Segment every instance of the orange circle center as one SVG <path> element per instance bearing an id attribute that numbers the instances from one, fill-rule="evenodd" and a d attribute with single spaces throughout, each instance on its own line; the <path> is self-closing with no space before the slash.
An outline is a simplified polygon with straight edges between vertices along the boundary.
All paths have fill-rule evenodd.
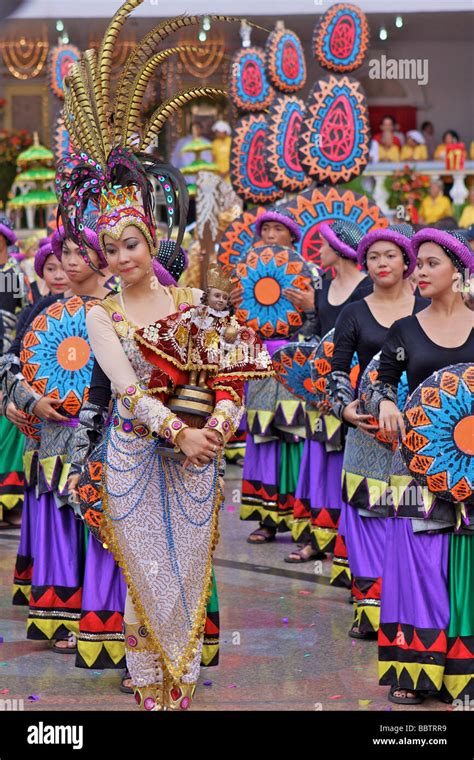
<path id="1" fill-rule="evenodd" d="M 280 285 L 278 283 L 273 277 L 262 277 L 256 284 L 254 290 L 254 296 L 259 303 L 263 305 L 273 305 L 279 300 L 281 293 Z"/>
<path id="2" fill-rule="evenodd" d="M 63 340 L 57 350 L 57 359 L 59 364 L 62 368 L 70 371 L 79 370 L 85 366 L 89 360 L 90 356 L 90 347 L 86 340 L 77 336 L 73 336 Z"/>
<path id="3" fill-rule="evenodd" d="M 454 432 L 454 440 L 458 448 L 465 453 L 469 455 L 474 455 L 474 414 L 459 421 L 456 426 Z"/>

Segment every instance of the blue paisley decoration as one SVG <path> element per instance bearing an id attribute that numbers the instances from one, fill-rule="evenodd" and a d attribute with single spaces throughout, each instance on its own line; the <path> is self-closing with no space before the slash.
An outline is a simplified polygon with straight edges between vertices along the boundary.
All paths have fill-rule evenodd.
<path id="1" fill-rule="evenodd" d="M 406 436 L 401 445 L 401 453 L 406 465 L 418 483 L 440 498 L 456 502 L 474 503 L 474 442 L 472 432 L 474 428 L 474 364 L 463 363 L 449 366 L 434 373 L 416 388 L 407 401 L 405 410 Z"/>
<path id="2" fill-rule="evenodd" d="M 285 288 L 306 288 L 312 283 L 311 274 L 302 258 L 291 249 L 278 246 L 262 246 L 251 250 L 243 260 L 238 263 L 235 269 L 241 301 L 236 313 L 237 318 L 258 332 L 263 339 L 282 337 L 288 337 L 298 331 L 303 324 L 301 313 L 283 294 Z"/>

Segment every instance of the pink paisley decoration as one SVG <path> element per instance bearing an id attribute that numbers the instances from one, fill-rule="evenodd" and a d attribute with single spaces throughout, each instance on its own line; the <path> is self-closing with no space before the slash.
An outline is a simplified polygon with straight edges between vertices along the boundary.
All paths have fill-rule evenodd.
<path id="1" fill-rule="evenodd" d="M 262 114 L 250 114 L 243 117 L 236 123 L 233 136 L 231 154 L 231 179 L 233 187 L 236 193 L 245 200 L 254 203 L 272 203 L 279 199 L 283 196 L 283 191 L 270 179 L 266 163 L 266 154 L 265 147 L 269 131 L 266 115 Z"/>
<path id="2" fill-rule="evenodd" d="M 59 99 L 64 99 L 64 94 L 63 81 L 69 72 L 71 65 L 80 59 L 81 53 L 79 49 L 73 45 L 68 44 L 52 47 L 48 55 L 48 76 L 50 89 Z"/>
<path id="3" fill-rule="evenodd" d="M 270 82 L 277 89 L 287 94 L 301 90 L 305 85 L 307 76 L 305 56 L 303 47 L 299 38 L 294 32 L 283 28 L 276 30 L 269 35 L 266 46 L 267 66 L 267 71 Z"/>
<path id="4" fill-rule="evenodd" d="M 388 225 L 388 221 L 377 204 L 365 196 L 349 190 L 340 190 L 332 186 L 331 188 L 310 188 L 300 193 L 288 203 L 284 204 L 284 208 L 294 219 L 301 228 L 302 233 L 301 240 L 295 244 L 296 251 L 305 259 L 320 265 L 320 251 L 322 240 L 318 230 L 321 223 L 342 220 L 350 221 L 358 225 L 364 234 L 375 228 L 383 228 Z"/>
<path id="5" fill-rule="evenodd" d="M 235 106 L 241 111 L 250 112 L 265 110 L 273 100 L 275 93 L 274 89 L 269 84 L 265 68 L 265 52 L 262 48 L 253 47 L 242 49 L 235 53 L 230 66 L 229 95 Z"/>
<path id="6" fill-rule="evenodd" d="M 266 160 L 269 177 L 282 189 L 286 192 L 298 192 L 311 185 L 311 179 L 302 168 L 298 152 L 298 144 L 305 111 L 305 103 L 296 96 L 279 95 L 274 101 L 269 110 L 269 131 L 266 143 Z"/>
<path id="7" fill-rule="evenodd" d="M 369 26 L 365 14 L 357 6 L 339 3 L 333 6 L 322 16 L 313 33 L 313 52 L 319 64 L 330 71 L 341 73 L 349 73 L 362 65 L 369 46 Z"/>
<path id="8" fill-rule="evenodd" d="M 300 134 L 299 155 L 302 167 L 306 173 L 320 184 L 347 182 L 359 175 L 367 165 L 369 154 L 369 126 L 367 102 L 362 88 L 356 80 L 347 76 L 341 77 L 329 76 L 316 82 L 306 104 L 306 110 Z"/>

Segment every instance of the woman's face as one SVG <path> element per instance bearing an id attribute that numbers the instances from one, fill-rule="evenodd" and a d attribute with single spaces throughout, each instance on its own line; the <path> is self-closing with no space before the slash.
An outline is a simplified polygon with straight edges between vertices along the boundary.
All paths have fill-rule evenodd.
<path id="1" fill-rule="evenodd" d="M 338 260 L 338 255 L 325 239 L 322 236 L 322 244 L 320 250 L 320 258 L 322 267 L 326 268 L 334 266 Z"/>
<path id="2" fill-rule="evenodd" d="M 381 288 L 388 288 L 393 286 L 401 281 L 406 270 L 406 266 L 404 260 L 402 251 L 399 246 L 390 241 L 378 240 L 369 247 L 366 257 L 366 265 L 368 273 L 374 284 Z"/>
<path id="3" fill-rule="evenodd" d="M 445 138 L 444 140 L 445 144 L 452 144 L 455 142 L 455 138 L 453 134 L 449 132 L 445 134 Z"/>
<path id="4" fill-rule="evenodd" d="M 427 298 L 435 298 L 455 288 L 460 291 L 460 276 L 451 260 L 439 245 L 433 242 L 426 242 L 419 246 L 417 261 L 417 274 L 418 286 L 422 295 Z"/>
<path id="5" fill-rule="evenodd" d="M 50 254 L 45 261 L 43 268 L 43 279 L 49 291 L 52 295 L 63 293 L 69 287 L 70 283 L 61 263 L 54 254 Z"/>
<path id="6" fill-rule="evenodd" d="M 140 281 L 143 277 L 153 275 L 149 245 L 144 235 L 137 227 L 130 225 L 123 230 L 121 237 L 118 241 L 108 235 L 104 235 L 103 244 L 109 268 L 112 273 L 119 276 L 127 284 L 133 284 Z"/>
<path id="7" fill-rule="evenodd" d="M 279 222 L 275 222 L 266 222 L 262 225 L 261 232 L 261 240 L 267 245 L 275 245 L 289 247 L 293 246 L 292 238 L 290 230 L 283 224 Z"/>
<path id="8" fill-rule="evenodd" d="M 93 271 L 83 257 L 80 247 L 72 239 L 67 239 L 63 241 L 62 252 L 62 256 L 61 261 L 64 272 L 72 284 L 81 284 L 90 277 Z M 99 263 L 99 258 L 97 252 L 86 246 L 87 253 L 93 265 L 98 267 Z"/>

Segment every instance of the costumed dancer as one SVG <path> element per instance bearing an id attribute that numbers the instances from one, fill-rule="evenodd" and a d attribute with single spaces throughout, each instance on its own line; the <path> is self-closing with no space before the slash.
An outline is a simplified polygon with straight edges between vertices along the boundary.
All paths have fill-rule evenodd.
<path id="1" fill-rule="evenodd" d="M 396 321 L 390 329 L 383 347 L 377 381 L 369 391 L 368 407 L 379 419 L 379 427 L 395 438 L 400 433 L 402 444 L 419 462 L 411 461 L 409 473 L 398 449 L 393 460 L 391 483 L 392 519 L 388 519 L 383 568 L 383 585 L 379 639 L 379 684 L 390 685 L 389 700 L 401 704 L 418 704 L 431 692 L 445 701 L 471 699 L 474 695 L 474 508 L 471 491 L 470 500 L 462 503 L 463 493 L 468 494 L 474 482 L 472 394 L 474 386 L 474 315 L 462 301 L 462 281 L 474 273 L 474 257 L 463 237 L 459 233 L 426 228 L 416 233 L 412 242 L 417 258 L 418 285 L 431 304 L 417 315 Z M 463 364 L 462 374 L 440 373 L 438 388 L 425 388 L 416 405 L 407 402 L 405 416 L 397 407 L 396 388 L 402 372 L 406 370 L 410 394 L 433 373 L 449 366 Z M 416 472 L 425 474 L 421 485 Z M 407 436 L 406 423 L 413 425 Z"/>
<path id="2" fill-rule="evenodd" d="M 14 257 L 8 254 L 8 246 L 13 245 L 17 239 L 12 223 L 3 212 L 0 216 L 0 357 L 8 353 L 15 337 L 17 318 L 22 309 L 29 305 L 31 297 L 28 281 Z M 0 436 L 2 443 L 0 455 L 0 529 L 19 528 L 21 524 L 21 509 L 23 501 L 24 477 L 22 466 L 22 459 L 24 440 L 22 433 L 6 416 L 0 415 Z"/>
<path id="3" fill-rule="evenodd" d="M 77 419 L 66 416 L 57 411 L 63 400 L 42 395 L 27 385 L 18 370 L 18 357 L 13 356 L 6 372 L 9 398 L 19 410 L 41 419 L 40 442 L 37 453 L 30 463 L 29 482 L 34 483 L 37 497 L 33 506 L 36 516 L 32 551 L 34 556 L 26 638 L 53 641 L 53 650 L 59 652 L 77 653 L 76 639 L 81 616 L 85 553 L 85 540 L 84 527 L 71 501 L 66 484 Z M 83 231 L 84 241 L 67 236 L 61 228 L 53 235 L 52 248 L 61 261 L 70 283 L 70 289 L 58 303 L 63 308 L 71 296 L 78 296 L 84 304 L 83 313 L 87 307 L 87 301 L 104 298 L 108 291 L 103 286 L 100 270 L 106 263 L 93 228 L 94 222 L 86 218 Z M 45 313 L 47 298 L 35 305 L 30 314 L 30 327 L 35 330 L 35 317 Z M 46 374 L 55 372 L 54 358 L 49 357 L 48 365 L 42 368 Z M 56 296 L 49 296 L 50 301 L 56 300 Z M 47 309 L 56 305 L 51 303 Z"/>
<path id="4" fill-rule="evenodd" d="M 143 123 L 141 102 L 147 83 L 161 61 L 174 51 L 157 51 L 169 33 L 200 20 L 196 17 L 182 17 L 160 25 L 137 45 L 127 61 L 114 102 L 110 102 L 110 51 L 129 10 L 141 4 L 141 0 L 129 0 L 111 21 L 98 56 L 93 50 L 84 52 L 82 65 L 74 64 L 65 82 L 65 112 L 74 145 L 80 146 L 81 153 L 72 157 L 72 174 L 58 172 L 58 190 L 63 221 L 79 234 L 83 206 L 100 195 L 99 239 L 112 272 L 119 273 L 124 287 L 118 296 L 110 296 L 90 310 L 86 321 L 95 359 L 111 382 L 115 405 L 104 439 L 101 534 L 123 570 L 128 589 L 125 607 L 125 633 L 126 655 L 138 705 L 145 710 L 188 709 L 199 675 L 207 604 L 212 588 L 212 557 L 217 538 L 217 518 L 222 496 L 218 484 L 220 455 L 225 440 L 237 426 L 243 409 L 233 392 L 216 389 L 214 408 L 203 429 L 189 427 L 147 388 L 154 367 L 143 358 L 134 332 L 179 311 L 181 306 L 198 306 L 202 291 L 161 286 L 152 271 L 152 257 L 157 250 L 153 209 L 153 190 L 149 177 L 154 177 L 164 189 L 167 200 L 168 229 L 171 233 L 179 206 L 179 232 L 170 258 L 178 254 L 187 216 L 188 198 L 184 179 L 172 166 L 159 164 L 155 156 L 144 153 L 173 112 L 193 98 L 214 93 L 211 88 L 198 88 L 168 101 Z M 184 464 L 171 450 L 176 446 L 184 456 Z M 69 206 L 76 207 L 76 217 L 69 218 Z M 139 153 L 135 156 L 130 149 L 134 142 Z M 114 112 L 113 121 L 103 116 Z M 134 135 L 140 135 L 138 147 Z"/>
<path id="5" fill-rule="evenodd" d="M 18 320 L 16 337 L 10 348 L 9 354 L 0 362 L 0 387 L 3 387 L 3 379 L 5 383 L 6 416 L 25 433 L 24 438 L 23 467 L 25 482 L 20 539 L 15 564 L 13 586 L 13 605 L 29 605 L 34 554 L 33 548 L 36 522 L 36 481 L 30 477 L 36 474 L 36 466 L 33 460 L 37 459 L 40 433 L 39 425 L 29 424 L 23 412 L 17 410 L 13 402 L 9 401 L 8 380 L 14 381 L 13 373 L 8 379 L 8 374 L 15 366 L 20 372 L 19 359 L 21 340 L 31 321 L 34 306 L 27 306 L 21 313 Z M 69 286 L 69 281 L 51 246 L 51 241 L 49 237 L 40 241 L 40 246 L 35 255 L 34 268 L 39 279 L 44 281 L 48 296 L 40 299 L 41 303 L 37 308 L 41 310 L 54 301 L 62 297 Z"/>
<path id="6" fill-rule="evenodd" d="M 276 533 L 291 530 L 294 499 L 303 449 L 304 425 L 304 402 L 296 398 L 274 377 L 248 383 L 246 398 L 246 407 L 248 430 L 242 478 L 242 493 L 240 518 L 244 520 L 259 520 L 260 526 L 248 536 L 248 542 L 258 544 L 275 540 Z M 301 236 L 301 230 L 294 220 L 281 209 L 270 209 L 257 218 L 256 233 L 263 243 L 293 248 Z M 276 350 L 287 344 L 288 340 L 274 340 L 264 342 L 272 357 Z M 314 293 L 310 292 L 311 310 L 314 302 Z"/>
<path id="7" fill-rule="evenodd" d="M 412 228 L 404 224 L 373 230 L 366 234 L 359 243 L 357 251 L 359 264 L 366 270 L 373 282 L 373 293 L 344 308 L 336 322 L 331 372 L 328 376 L 328 397 L 335 415 L 349 426 L 344 453 L 342 480 L 342 499 L 348 506 L 345 511 L 345 539 L 352 578 L 352 592 L 355 608 L 354 622 L 348 635 L 355 638 L 374 638 L 379 627 L 382 566 L 384 551 L 388 480 L 393 452 L 374 439 L 375 430 L 369 415 L 358 413 L 359 403 L 349 377 L 352 358 L 356 352 L 360 367 L 359 379 L 374 355 L 380 351 L 390 326 L 396 319 L 415 313 L 426 306 L 426 301 L 413 295 L 406 281 L 415 268 L 415 256 L 411 246 Z"/>
<path id="8" fill-rule="evenodd" d="M 334 444 L 328 442 L 327 430 L 335 426 L 322 423 L 321 416 L 329 416 L 323 402 L 319 411 L 307 410 L 307 432 L 297 489 L 295 495 L 295 523 L 302 518 L 307 520 L 307 539 L 301 549 L 294 551 L 286 558 L 286 562 L 304 562 L 315 558 L 322 552 L 334 553 L 333 568 L 333 585 L 340 585 L 350 588 L 351 583 L 344 538 L 344 527 L 343 523 L 345 506 L 340 489 L 344 444 L 342 432 Z M 334 328 L 338 316 L 346 304 L 355 302 L 371 292 L 373 283 L 367 275 L 357 269 L 357 246 L 362 238 L 362 234 L 358 226 L 347 220 L 321 224 L 318 230 L 323 240 L 320 251 L 322 268 L 334 270 L 334 277 L 329 271 L 321 278 L 321 286 L 315 290 L 314 300 L 315 314 L 314 330 L 321 338 Z M 340 423 L 333 418 L 335 425 Z"/>

